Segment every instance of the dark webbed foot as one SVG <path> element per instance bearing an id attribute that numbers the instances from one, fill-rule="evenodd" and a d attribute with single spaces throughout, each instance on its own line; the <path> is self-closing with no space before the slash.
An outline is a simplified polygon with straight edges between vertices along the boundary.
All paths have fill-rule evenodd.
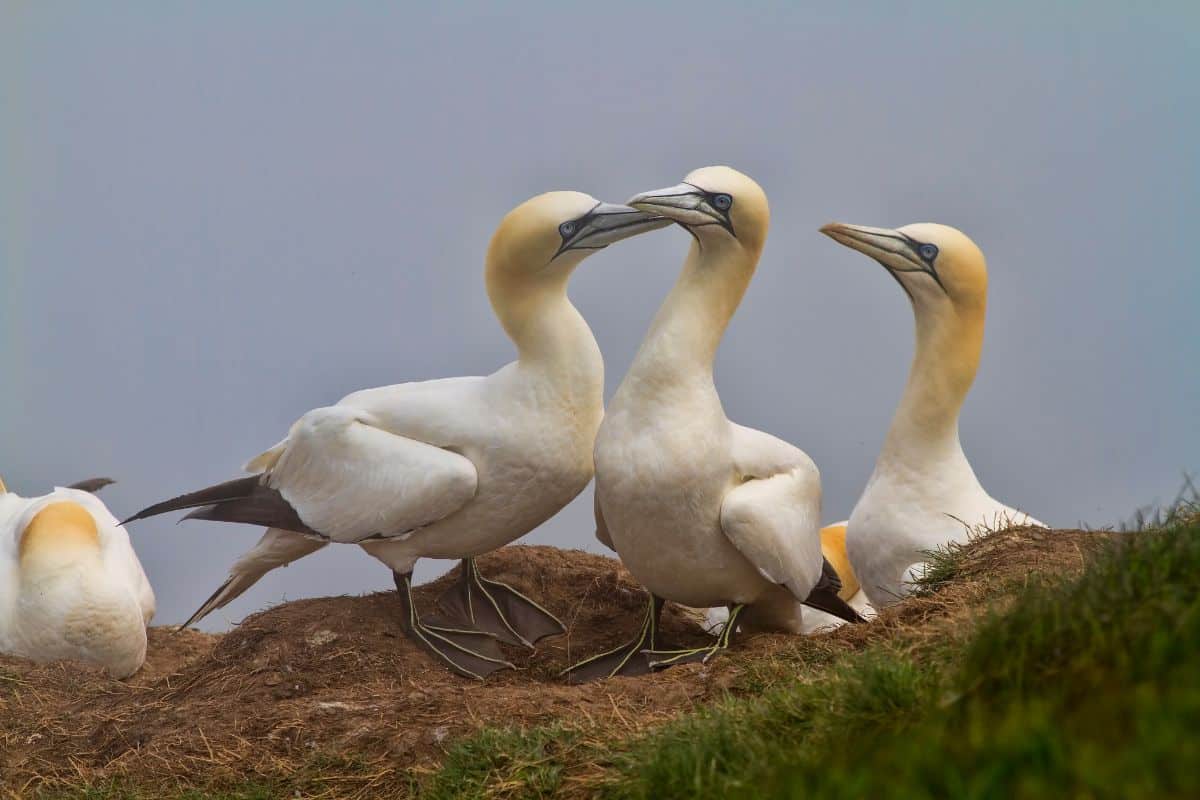
<path id="1" fill-rule="evenodd" d="M 581 683 L 618 675 L 633 676 L 646 674 L 652 670 L 645 653 L 654 648 L 659 620 L 664 602 L 661 598 L 650 595 L 646 613 L 638 633 L 633 640 L 616 648 L 581 661 L 560 673 L 570 683 Z"/>
<path id="2" fill-rule="evenodd" d="M 715 643 L 708 647 L 674 650 L 651 650 L 646 653 L 650 669 L 657 670 L 688 663 L 707 663 L 720 652 L 727 649 L 737 626 L 737 621 L 745 605 L 738 604 L 730 607 L 728 619 L 718 635 Z"/>
<path id="3" fill-rule="evenodd" d="M 515 667 L 505 659 L 495 636 L 487 632 L 464 629 L 423 621 L 418 614 L 412 597 L 411 572 L 405 574 L 393 573 L 403 611 L 401 625 L 409 638 L 454 672 L 464 676 L 481 680 L 496 671 Z"/>
<path id="4" fill-rule="evenodd" d="M 561 622 L 536 602 L 505 584 L 483 578 L 473 558 L 462 559 L 460 579 L 439 598 L 439 603 L 456 626 L 487 632 L 505 643 L 532 648 L 537 641 L 544 637 L 564 633 L 565 629 Z"/>

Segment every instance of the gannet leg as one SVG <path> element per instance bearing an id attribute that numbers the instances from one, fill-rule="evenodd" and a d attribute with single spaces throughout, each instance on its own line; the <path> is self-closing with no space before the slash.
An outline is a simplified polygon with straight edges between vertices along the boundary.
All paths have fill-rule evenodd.
<path id="1" fill-rule="evenodd" d="M 411 571 L 406 573 L 393 573 L 403 613 L 401 624 L 407 636 L 455 673 L 468 677 L 481 680 L 497 670 L 514 668 L 513 664 L 505 660 L 495 636 L 481 631 L 460 629 L 432 624 L 423 621 L 418 614 L 412 595 Z"/>
<path id="2" fill-rule="evenodd" d="M 655 647 L 659 620 L 664 603 L 663 599 L 650 593 L 647 610 L 638 633 L 633 640 L 614 649 L 588 658 L 564 670 L 559 677 L 565 677 L 568 683 L 581 683 L 619 675 L 634 676 L 650 673 L 650 664 L 644 654 Z"/>
<path id="3" fill-rule="evenodd" d="M 565 628 L 560 621 L 538 603 L 505 584 L 483 578 L 473 557 L 461 560 L 461 578 L 441 595 L 439 603 L 454 624 L 466 629 L 483 631 L 506 643 L 530 648 L 543 637 L 565 633 Z"/>
<path id="4" fill-rule="evenodd" d="M 649 660 L 649 667 L 654 670 L 663 669 L 681 664 L 698 662 L 706 663 L 720 652 L 728 648 L 731 639 L 737 627 L 738 619 L 745 608 L 744 603 L 730 606 L 729 616 L 714 644 L 707 647 L 678 650 L 648 650 L 646 653 Z"/>

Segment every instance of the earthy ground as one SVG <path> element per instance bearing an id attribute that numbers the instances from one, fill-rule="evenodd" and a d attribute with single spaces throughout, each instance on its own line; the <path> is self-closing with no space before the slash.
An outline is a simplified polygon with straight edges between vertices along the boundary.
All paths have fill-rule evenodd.
<path id="1" fill-rule="evenodd" d="M 966 622 L 989 603 L 995 587 L 1038 571 L 1062 573 L 1080 570 L 1098 533 L 1026 530 L 1001 533 L 969 547 L 953 582 L 936 593 L 906 600 L 870 623 L 811 637 L 768 635 L 742 637 L 731 652 L 707 666 L 690 665 L 639 678 L 621 678 L 580 686 L 565 686 L 555 675 L 569 663 L 631 637 L 643 611 L 643 594 L 615 560 L 576 551 L 514 545 L 480 560 L 484 573 L 536 597 L 569 625 L 569 634 L 544 640 L 535 653 L 507 650 L 519 670 L 495 674 L 484 684 L 449 674 L 405 639 L 395 623 L 398 606 L 394 593 L 295 601 L 253 615 L 225 636 L 153 628 L 146 667 L 126 683 L 109 680 L 95 669 L 68 663 L 40 665 L 0 656 L 0 796 L 26 796 L 35 790 L 119 781 L 155 794 L 312 772 L 331 797 L 404 794 L 421 775 L 435 768 L 447 745 L 483 727 L 581 723 L 616 736 L 634 733 L 731 692 L 752 691 L 758 671 L 768 676 L 777 656 L 819 665 L 882 637 L 934 637 Z M 664 617 L 665 637 L 680 644 L 707 640 L 692 613 L 669 605 Z M 419 604 L 428 609 L 452 575 L 419 589 Z"/>

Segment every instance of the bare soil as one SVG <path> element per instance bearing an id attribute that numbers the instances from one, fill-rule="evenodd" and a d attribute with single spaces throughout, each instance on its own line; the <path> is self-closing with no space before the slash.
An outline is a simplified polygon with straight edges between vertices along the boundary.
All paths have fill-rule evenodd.
<path id="1" fill-rule="evenodd" d="M 70 662 L 40 665 L 0 655 L 0 796 L 28 796 L 35 791 L 119 782 L 154 795 L 318 772 L 330 796 L 403 796 L 414 778 L 434 768 L 452 742 L 481 728 L 563 723 L 631 735 L 723 696 L 772 679 L 772 664 L 823 663 L 878 639 L 948 635 L 988 605 L 1000 583 L 1024 580 L 1036 573 L 1068 574 L 1079 570 L 1102 535 L 1079 531 L 1030 530 L 997 533 L 968 547 L 957 580 L 932 595 L 904 600 L 869 623 L 809 637 L 764 634 L 741 637 L 730 652 L 707 665 L 687 665 L 644 677 L 611 679 L 581 686 L 566 686 L 556 675 L 570 663 L 628 640 L 640 624 L 645 596 L 617 560 L 547 547 L 513 546 L 479 559 L 483 572 L 536 598 L 568 625 L 568 634 L 543 640 L 534 653 L 515 648 L 505 650 L 517 667 L 480 682 L 451 675 L 405 638 L 397 625 L 399 606 L 394 592 L 292 601 L 253 615 L 224 636 L 152 628 L 147 665 L 127 682 L 113 681 L 94 668 Z M 701 644 L 708 640 L 693 611 L 668 604 L 663 621 L 664 637 L 674 644 Z M 430 610 L 456 571 L 417 590 L 419 607 Z"/>

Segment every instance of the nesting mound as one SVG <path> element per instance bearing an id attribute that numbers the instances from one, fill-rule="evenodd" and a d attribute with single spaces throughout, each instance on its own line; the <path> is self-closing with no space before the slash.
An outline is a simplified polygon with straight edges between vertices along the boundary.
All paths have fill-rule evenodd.
<path id="1" fill-rule="evenodd" d="M 37 789 L 119 781 L 156 793 L 315 773 L 329 795 L 403 795 L 412 776 L 433 767 L 451 742 L 482 727 L 583 722 L 630 734 L 670 718 L 745 684 L 744 675 L 786 652 L 788 659 L 824 663 L 883 636 L 937 635 L 979 611 L 999 583 L 1022 579 L 1035 572 L 1071 573 L 1081 568 L 1098 537 L 1086 532 L 1015 530 L 996 534 L 970 546 L 959 558 L 959 578 L 935 594 L 905 600 L 870 623 L 811 637 L 764 635 L 742 637 L 732 651 L 706 666 L 689 665 L 638 678 L 621 678 L 579 686 L 565 686 L 556 676 L 568 664 L 629 639 L 641 622 L 645 596 L 617 561 L 589 553 L 516 545 L 479 559 L 483 572 L 536 598 L 567 624 L 568 634 L 543 640 L 535 652 L 506 648 L 518 670 L 497 673 L 483 683 L 450 674 L 405 639 L 397 624 L 398 602 L 394 592 L 294 601 L 254 614 L 225 636 L 152 628 L 147 666 L 128 682 L 111 681 L 95 669 L 75 664 L 38 665 L 0 656 L 0 793 L 23 795 Z M 664 638 L 674 644 L 700 644 L 708 640 L 693 611 L 668 605 L 663 621 Z M 419 607 L 431 610 L 439 593 L 458 575 L 456 571 L 416 591 Z"/>

